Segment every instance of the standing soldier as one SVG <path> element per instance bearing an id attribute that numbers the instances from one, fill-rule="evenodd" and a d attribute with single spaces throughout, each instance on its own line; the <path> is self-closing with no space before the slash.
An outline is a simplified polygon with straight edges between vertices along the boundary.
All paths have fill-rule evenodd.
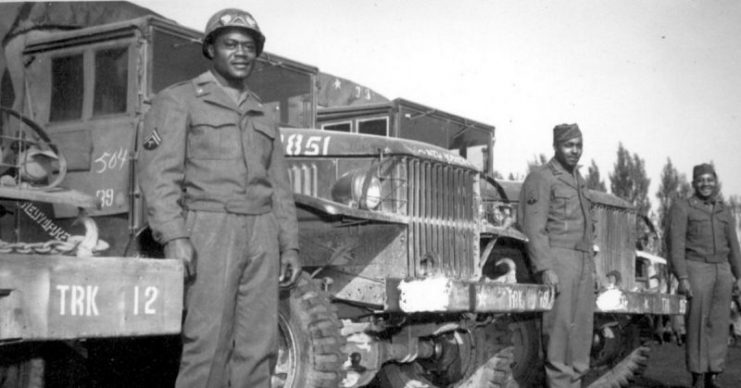
<path id="1" fill-rule="evenodd" d="M 182 260 L 186 273 L 186 310 L 182 334 L 183 350 L 176 387 L 270 387 L 271 372 L 276 360 L 278 329 L 278 279 L 292 284 L 302 268 L 298 256 L 297 221 L 278 127 L 266 114 L 259 98 L 248 89 L 246 81 L 263 49 L 265 39 L 252 15 L 239 9 L 226 9 L 215 13 L 207 23 L 202 52 L 211 62 L 211 69 L 194 79 L 168 87 L 156 97 L 145 119 L 140 181 L 147 204 L 148 219 L 155 238 L 165 246 L 165 256 Z"/>
<path id="2" fill-rule="evenodd" d="M 693 167 L 693 183 L 694 195 L 688 199 L 678 199 L 671 208 L 668 241 L 672 270 L 679 280 L 678 292 L 686 295 L 689 300 L 686 340 L 686 364 L 691 373 L 693 387 L 717 388 L 716 377 L 723 370 L 728 349 L 731 295 L 735 277 L 737 287 L 741 287 L 741 256 L 734 218 L 730 208 L 718 198 L 717 176 L 712 165 L 702 164 Z"/>
<path id="3" fill-rule="evenodd" d="M 593 328 L 593 311 L 595 303 L 595 292 L 592 233 L 593 228 L 584 180 L 578 171 L 578 165 L 583 149 L 582 133 L 576 124 L 560 124 L 553 129 L 553 144 L 555 155 L 547 164 L 536 169 L 528 175 L 523 185 L 519 201 L 520 227 L 529 240 L 527 251 L 534 271 L 542 283 L 555 287 L 556 295 L 553 309 L 542 314 L 542 338 L 546 355 L 545 369 L 547 384 L 550 388 L 563 387 L 580 387 L 582 376 L 588 371 Z"/>

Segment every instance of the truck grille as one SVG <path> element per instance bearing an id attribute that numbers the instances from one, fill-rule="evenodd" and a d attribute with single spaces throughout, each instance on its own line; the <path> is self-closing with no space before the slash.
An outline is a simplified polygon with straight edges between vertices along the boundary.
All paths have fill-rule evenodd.
<path id="1" fill-rule="evenodd" d="M 407 159 L 401 165 L 406 167 L 407 191 L 406 189 L 407 214 L 410 218 L 409 241 L 409 275 L 421 276 L 439 273 L 455 277 L 466 277 L 473 274 L 474 256 L 475 252 L 473 248 L 478 243 L 474 213 L 476 206 L 474 202 L 474 179 L 471 171 L 461 168 L 437 162 L 415 159 Z"/>
<path id="2" fill-rule="evenodd" d="M 310 196 L 315 197 L 318 195 L 317 184 L 318 186 L 318 181 L 317 166 L 313 163 L 308 162 L 306 163 L 294 163 L 296 162 L 290 164 L 288 171 L 289 173 L 289 178 L 292 185 L 293 192 Z"/>
<path id="3" fill-rule="evenodd" d="M 475 198 L 475 172 L 467 169 L 440 162 L 403 156 L 391 156 L 381 162 L 376 173 L 382 184 L 382 201 L 377 211 L 408 216 L 409 224 L 407 239 L 407 274 L 399 276 L 422 277 L 442 274 L 456 278 L 467 278 L 474 274 L 475 257 L 478 253 L 478 226 L 477 219 L 478 203 Z M 292 160 L 288 170 L 293 192 L 314 197 L 329 195 L 327 187 L 319 187 L 319 175 L 330 172 L 311 161 Z"/>

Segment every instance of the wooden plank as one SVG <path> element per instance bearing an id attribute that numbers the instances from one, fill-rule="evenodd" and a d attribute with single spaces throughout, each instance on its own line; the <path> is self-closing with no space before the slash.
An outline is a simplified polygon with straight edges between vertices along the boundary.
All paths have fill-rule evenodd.
<path id="1" fill-rule="evenodd" d="M 9 295 L 17 295 L 21 299 L 14 303 L 0 304 L 1 324 L 21 328 L 20 338 L 16 338 L 18 330 L 0 330 L 0 334 L 5 333 L 12 337 L 3 339 L 43 340 L 171 334 L 180 333 L 183 301 L 183 273 L 182 264 L 176 260 L 105 257 L 82 258 L 58 256 L 20 255 L 1 255 L 0 260 L 0 289 Z"/>

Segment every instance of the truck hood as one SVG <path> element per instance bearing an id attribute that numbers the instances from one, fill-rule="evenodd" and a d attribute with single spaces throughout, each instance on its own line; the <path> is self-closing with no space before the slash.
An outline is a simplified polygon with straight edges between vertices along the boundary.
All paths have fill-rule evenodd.
<path id="1" fill-rule="evenodd" d="M 425 143 L 411 140 L 353 133 L 349 133 L 311 129 L 281 128 L 281 139 L 283 143 L 286 156 L 291 157 L 299 156 L 304 157 L 319 156 L 323 157 L 364 156 L 376 156 L 382 153 L 386 155 L 406 155 L 450 164 L 460 167 L 477 170 L 476 166 L 461 156 L 452 151 Z"/>

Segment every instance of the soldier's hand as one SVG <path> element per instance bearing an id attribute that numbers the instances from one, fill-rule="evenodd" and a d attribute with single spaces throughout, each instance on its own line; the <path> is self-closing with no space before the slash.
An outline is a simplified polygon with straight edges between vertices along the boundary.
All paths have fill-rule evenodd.
<path id="1" fill-rule="evenodd" d="M 556 273 L 552 270 L 544 270 L 541 274 L 541 282 L 542 284 L 554 287 L 556 294 L 558 294 L 559 290 L 559 279 Z"/>
<path id="2" fill-rule="evenodd" d="M 301 273 L 302 267 L 301 261 L 298 255 L 298 252 L 292 249 L 286 251 L 281 253 L 280 262 L 280 270 L 279 285 L 282 287 L 286 287 L 295 283 Z"/>
<path id="3" fill-rule="evenodd" d="M 739 279 L 736 279 L 732 289 L 732 299 L 736 305 L 740 312 L 741 310 L 741 278 L 737 278 Z"/>
<path id="4" fill-rule="evenodd" d="M 678 283 L 677 293 L 681 295 L 685 295 L 688 299 L 692 298 L 693 296 L 690 283 L 688 279 L 684 278 L 685 279 L 680 279 Z"/>
<path id="5" fill-rule="evenodd" d="M 178 259 L 183 263 L 185 272 L 184 274 L 186 282 L 194 279 L 196 275 L 197 259 L 192 244 L 188 238 L 179 238 L 167 242 L 164 249 L 165 257 L 169 258 Z"/>

